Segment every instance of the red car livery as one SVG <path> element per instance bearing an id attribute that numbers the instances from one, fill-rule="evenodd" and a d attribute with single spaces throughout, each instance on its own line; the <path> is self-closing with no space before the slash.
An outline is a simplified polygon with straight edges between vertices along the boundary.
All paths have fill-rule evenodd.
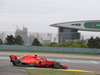
<path id="1" fill-rule="evenodd" d="M 28 55 L 21 58 L 16 57 L 18 56 L 12 55 L 10 56 L 10 60 L 14 66 L 28 65 L 29 64 L 38 65 L 44 67 L 52 67 L 57 69 L 62 68 L 67 69 L 68 67 L 60 64 L 59 62 L 54 61 L 50 61 L 45 58 L 37 58 L 37 55 L 34 56 Z"/>

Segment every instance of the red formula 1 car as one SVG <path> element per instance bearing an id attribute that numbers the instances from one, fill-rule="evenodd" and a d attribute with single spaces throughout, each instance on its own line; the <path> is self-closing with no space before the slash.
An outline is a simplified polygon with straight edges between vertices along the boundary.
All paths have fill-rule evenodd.
<path id="1" fill-rule="evenodd" d="M 13 55 L 11 55 L 10 58 L 10 60 L 14 66 L 18 66 L 31 64 L 45 67 L 52 67 L 57 69 L 62 68 L 67 69 L 68 67 L 60 64 L 59 62 L 53 61 L 49 61 L 45 58 L 37 58 L 37 55 L 33 56 L 29 55 L 19 58 L 17 56 Z"/>

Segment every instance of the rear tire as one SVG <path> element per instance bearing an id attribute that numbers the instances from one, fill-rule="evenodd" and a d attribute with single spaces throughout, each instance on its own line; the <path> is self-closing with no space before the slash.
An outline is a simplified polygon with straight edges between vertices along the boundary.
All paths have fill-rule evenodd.
<path id="1" fill-rule="evenodd" d="M 14 63 L 15 66 L 21 66 L 22 64 L 21 60 L 16 60 Z"/>
<path id="2" fill-rule="evenodd" d="M 58 62 L 56 62 L 53 64 L 54 68 L 59 69 L 60 67 L 60 63 Z"/>

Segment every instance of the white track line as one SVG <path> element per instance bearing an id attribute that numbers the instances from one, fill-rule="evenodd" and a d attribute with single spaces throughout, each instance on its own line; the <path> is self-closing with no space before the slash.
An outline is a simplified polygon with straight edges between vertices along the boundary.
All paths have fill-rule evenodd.
<path id="1" fill-rule="evenodd" d="M 72 62 L 66 59 L 62 59 L 67 62 Z"/>
<path id="2" fill-rule="evenodd" d="M 99 64 L 95 61 L 90 61 L 96 64 Z"/>
<path id="3" fill-rule="evenodd" d="M 28 74 L 28 72 L 22 69 L 21 68 L 22 71 Z"/>

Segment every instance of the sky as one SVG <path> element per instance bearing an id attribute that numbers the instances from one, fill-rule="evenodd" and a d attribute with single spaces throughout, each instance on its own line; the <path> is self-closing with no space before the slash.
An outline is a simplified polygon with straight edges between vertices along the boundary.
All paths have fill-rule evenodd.
<path id="1" fill-rule="evenodd" d="M 73 21 L 90 20 L 100 20 L 100 0 L 0 0 L 0 31 L 15 31 L 17 27 L 21 29 L 22 29 L 24 25 L 24 27 L 27 27 L 29 32 L 37 32 L 52 33 L 56 33 L 58 32 L 57 28 L 49 26 L 50 25 L 55 23 L 66 22 Z M 89 34 L 89 32 L 86 33 L 81 31 L 80 32 L 88 36 Z M 94 32 L 93 34 L 95 34 Z"/>

